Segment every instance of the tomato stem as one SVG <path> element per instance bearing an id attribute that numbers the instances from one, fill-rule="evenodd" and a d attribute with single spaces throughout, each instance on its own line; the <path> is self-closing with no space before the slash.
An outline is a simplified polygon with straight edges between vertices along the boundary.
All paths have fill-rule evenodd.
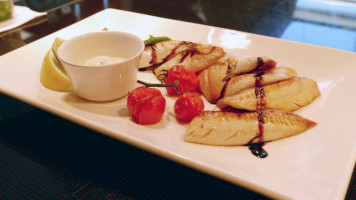
<path id="1" fill-rule="evenodd" d="M 149 87 L 173 87 L 177 90 L 178 94 L 179 96 L 180 94 L 180 93 L 178 89 L 179 81 L 177 80 L 172 84 L 155 83 L 150 83 L 139 80 L 137 80 L 137 83 L 142 84 L 146 87 L 148 88 Z"/>

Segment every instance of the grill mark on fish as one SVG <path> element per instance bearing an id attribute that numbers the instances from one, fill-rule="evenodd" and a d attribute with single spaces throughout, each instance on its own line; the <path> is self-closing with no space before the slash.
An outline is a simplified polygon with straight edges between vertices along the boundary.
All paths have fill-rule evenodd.
<path id="1" fill-rule="evenodd" d="M 292 103 L 299 107 L 303 106 L 295 102 Z"/>
<path id="2" fill-rule="evenodd" d="M 180 63 L 181 63 L 185 60 L 187 56 L 191 56 L 191 57 L 195 55 L 196 54 L 204 55 L 208 55 L 212 53 L 215 49 L 217 47 L 213 46 L 208 53 L 204 53 L 195 48 L 187 50 L 182 57 L 179 62 Z"/>
<path id="3" fill-rule="evenodd" d="M 153 64 L 157 63 L 157 55 L 155 47 L 155 44 L 153 44 L 153 45 L 149 47 L 152 49 L 151 53 L 151 57 L 152 57 L 150 62 L 148 63 Z"/>
<path id="4" fill-rule="evenodd" d="M 232 138 L 237 137 L 238 133 L 239 132 L 234 132 L 233 134 L 227 137 L 222 141 L 225 141 L 223 142 L 228 141 Z"/>
<path id="5" fill-rule="evenodd" d="M 164 58 L 162 63 L 164 63 L 170 59 L 170 58 L 176 54 L 176 50 L 181 46 L 185 45 L 192 44 L 192 42 L 187 41 L 183 41 L 181 42 L 173 48 L 169 55 L 168 55 Z"/>
<path id="6" fill-rule="evenodd" d="M 203 138 L 211 134 L 213 130 L 212 129 L 208 131 L 204 134 L 200 136 L 202 137 L 200 138 Z"/>
<path id="7" fill-rule="evenodd" d="M 220 95 L 220 97 L 215 101 L 217 101 L 225 96 L 226 86 L 227 88 L 228 83 L 231 79 L 230 74 L 231 69 L 231 65 L 229 64 L 228 63 L 228 67 L 226 71 L 226 75 L 223 80 L 225 83 Z"/>

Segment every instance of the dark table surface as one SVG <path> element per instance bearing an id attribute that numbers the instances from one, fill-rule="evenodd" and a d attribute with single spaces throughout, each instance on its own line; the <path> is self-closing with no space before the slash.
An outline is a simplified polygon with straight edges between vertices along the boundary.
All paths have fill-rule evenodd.
<path id="1" fill-rule="evenodd" d="M 162 158 L 90 130 L 4 95 L 0 93 L 0 199 L 268 199 L 261 195 Z M 336 1 L 330 2 L 302 0 L 294 1 L 272 0 L 227 0 L 223 1 L 211 0 L 149 0 L 51 0 L 19 0 L 15 4 L 27 6 L 34 10 L 48 13 L 46 18 L 31 22 L 17 29 L 0 34 L 0 56 L 34 41 L 87 17 L 106 8 L 114 8 L 168 18 L 210 25 L 312 44 L 356 52 L 356 1 Z M 356 183 L 354 179 L 354 171 L 345 199 L 353 199 L 356 191 Z"/>

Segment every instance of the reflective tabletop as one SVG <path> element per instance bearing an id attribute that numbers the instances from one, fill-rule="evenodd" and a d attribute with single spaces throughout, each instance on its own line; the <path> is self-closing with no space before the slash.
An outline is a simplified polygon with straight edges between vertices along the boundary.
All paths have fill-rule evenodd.
<path id="1" fill-rule="evenodd" d="M 269 199 L 264 196 L 144 151 L 73 123 L 10 97 L 0 93 L 0 196 L 5 199 Z M 58 0 L 54 1 L 28 0 L 17 0 L 14 4 L 28 7 L 34 11 L 47 13 L 43 16 L 32 20 L 16 28 L 0 33 L 0 56 L 44 37 L 107 8 L 113 8 L 183 21 L 209 25 L 293 41 L 343 50 L 356 53 L 356 1 L 348 0 L 232 0 L 219 1 L 215 0 L 149 0 Z M 345 199 L 352 199 L 356 191 L 356 183 L 353 172 Z"/>

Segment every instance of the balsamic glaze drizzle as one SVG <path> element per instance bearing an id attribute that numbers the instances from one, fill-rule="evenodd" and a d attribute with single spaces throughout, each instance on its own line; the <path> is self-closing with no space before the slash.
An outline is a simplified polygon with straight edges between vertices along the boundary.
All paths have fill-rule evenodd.
<path id="1" fill-rule="evenodd" d="M 180 63 L 182 63 L 186 58 L 186 57 L 190 55 L 191 57 L 195 55 L 196 54 L 207 55 L 213 52 L 216 48 L 217 47 L 213 46 L 208 53 L 204 53 L 199 51 L 198 49 L 194 48 L 186 50 L 184 54 L 179 62 Z"/>
<path id="2" fill-rule="evenodd" d="M 256 78 L 255 83 L 255 89 L 257 112 L 258 123 L 258 127 L 259 133 L 255 137 L 251 139 L 248 143 L 249 148 L 252 154 L 260 158 L 264 158 L 267 157 L 268 153 L 262 148 L 265 143 L 263 141 L 264 126 L 265 120 L 265 116 L 263 111 L 267 108 L 266 107 L 265 94 L 262 82 L 263 78 L 262 79 L 263 72 L 259 73 L 257 73 L 254 77 Z M 258 139 L 257 143 L 253 143 L 255 139 Z"/>
<path id="3" fill-rule="evenodd" d="M 183 41 L 184 42 L 180 42 L 178 45 L 173 48 L 169 55 L 168 55 L 163 59 L 163 63 L 167 61 L 173 56 L 176 54 L 176 50 L 181 46 L 191 44 L 191 42 Z"/>
<path id="4" fill-rule="evenodd" d="M 164 63 L 170 59 L 170 58 L 176 54 L 177 49 L 181 46 L 190 44 L 193 42 L 183 41 L 182 41 L 171 50 L 170 54 L 169 54 L 164 58 L 163 59 L 162 63 L 160 63 L 160 64 Z M 158 64 L 157 61 L 156 44 L 158 43 L 155 43 L 150 46 L 150 47 L 152 51 L 151 52 L 152 57 L 149 63 L 153 65 L 156 64 Z"/>
<path id="5" fill-rule="evenodd" d="M 263 149 L 263 145 L 264 147 L 265 143 L 254 143 L 249 145 L 249 149 L 254 156 L 255 154 L 255 156 L 260 158 L 264 158 L 268 156 L 268 153 Z"/>
<path id="6" fill-rule="evenodd" d="M 195 53 L 195 50 L 187 50 L 184 54 L 179 62 L 179 64 L 180 62 L 181 64 L 190 53 L 192 57 Z"/>
<path id="7" fill-rule="evenodd" d="M 255 69 L 257 69 L 264 65 L 265 64 L 262 58 L 261 57 L 257 57 L 257 68 Z"/>

